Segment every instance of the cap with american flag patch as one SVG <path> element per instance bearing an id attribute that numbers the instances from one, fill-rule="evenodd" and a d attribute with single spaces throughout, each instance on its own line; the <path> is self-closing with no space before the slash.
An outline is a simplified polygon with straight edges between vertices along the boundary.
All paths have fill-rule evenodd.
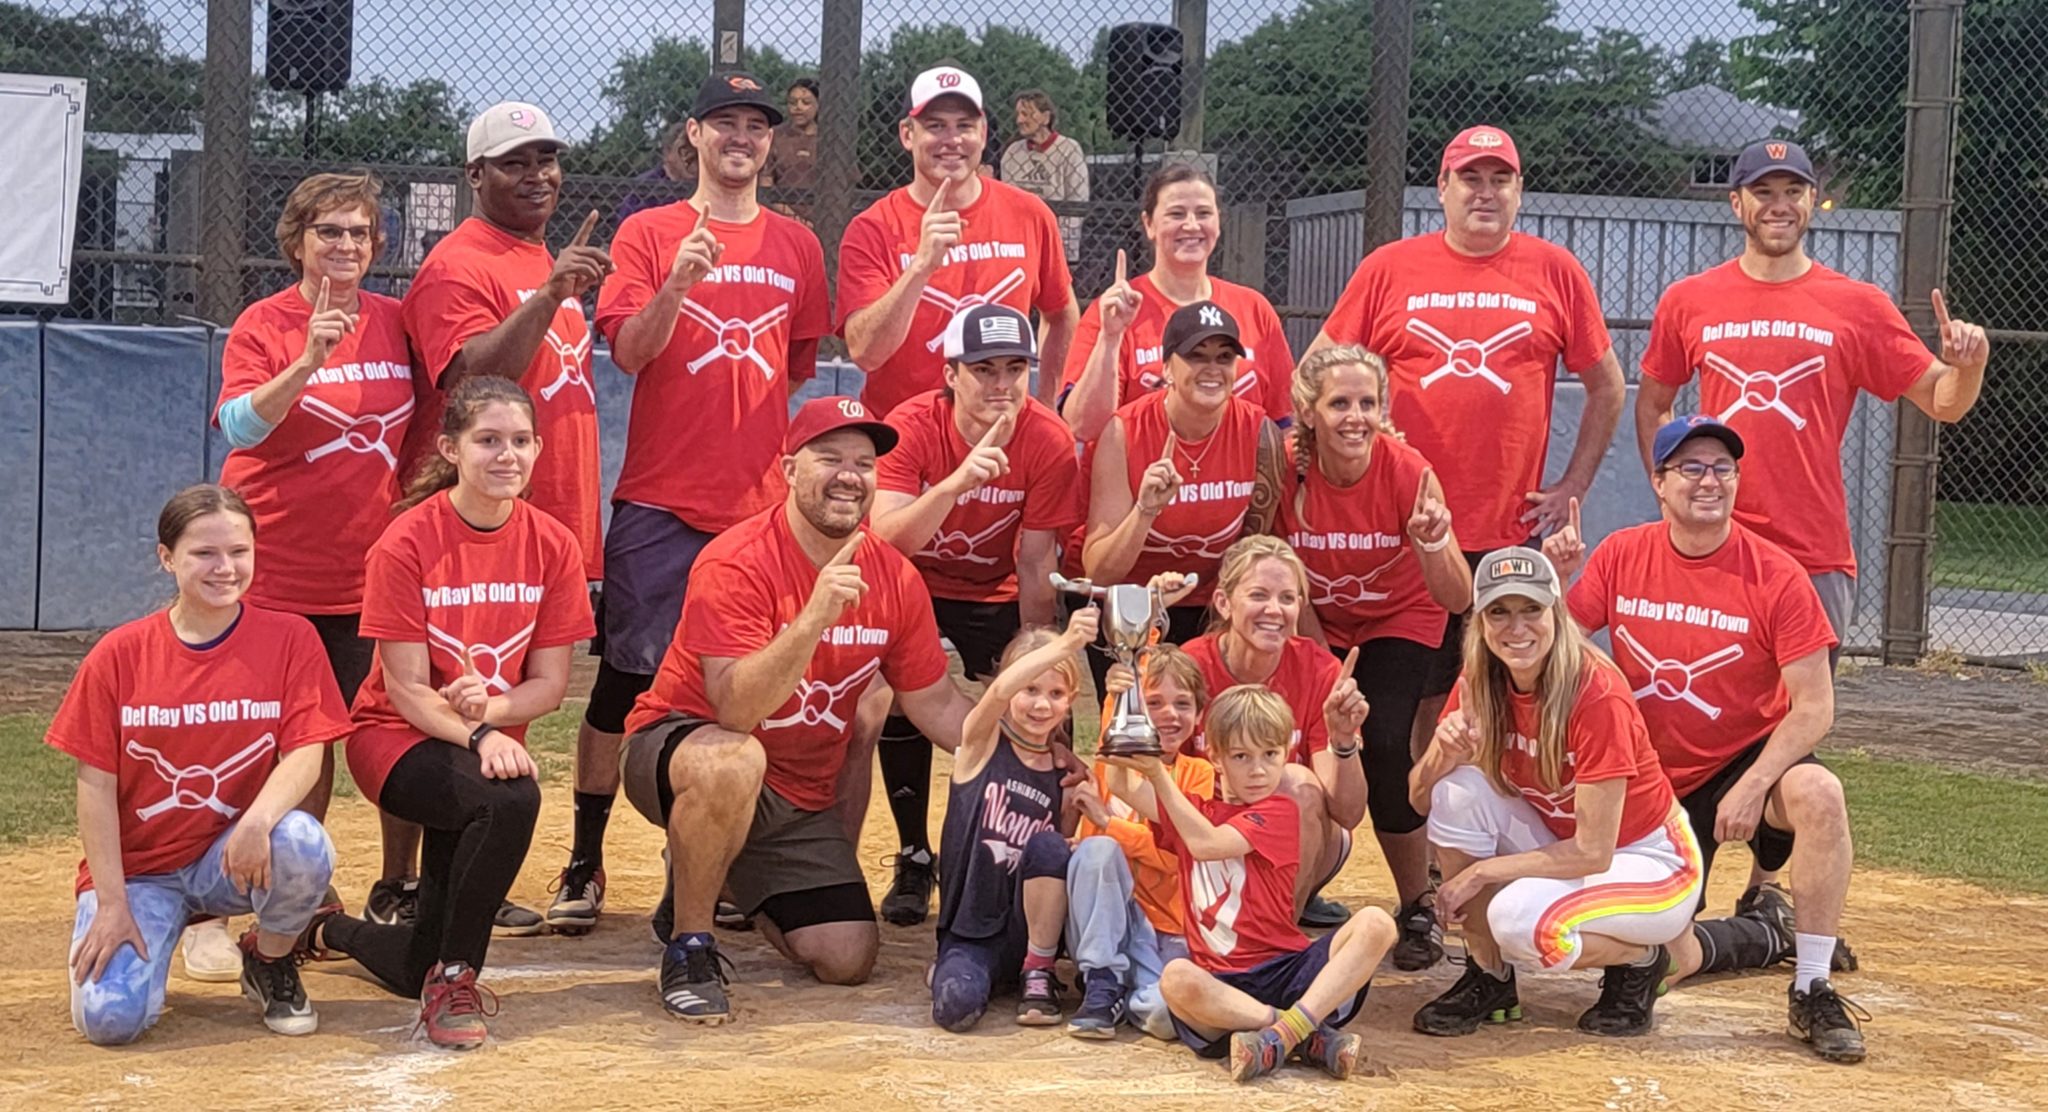
<path id="1" fill-rule="evenodd" d="M 944 337 L 944 356 L 949 362 L 976 363 L 999 358 L 1021 357 L 1034 365 L 1038 362 L 1036 338 L 1029 319 L 1017 310 L 1001 304 L 982 304 L 960 310 L 950 321 Z"/>

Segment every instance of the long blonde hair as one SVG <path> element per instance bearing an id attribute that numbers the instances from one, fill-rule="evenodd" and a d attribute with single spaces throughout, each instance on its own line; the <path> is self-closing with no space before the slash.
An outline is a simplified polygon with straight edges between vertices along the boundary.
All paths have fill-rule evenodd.
<path id="1" fill-rule="evenodd" d="M 1546 791 L 1555 792 L 1563 785 L 1570 716 L 1594 668 L 1615 669 L 1613 662 L 1585 636 L 1571 615 L 1561 591 L 1548 609 L 1555 629 L 1554 642 L 1536 684 L 1538 727 L 1535 760 L 1539 784 Z M 1475 612 L 1467 625 L 1462 652 L 1463 664 L 1461 706 L 1480 736 L 1476 764 L 1499 793 L 1513 797 L 1517 791 L 1504 777 L 1500 768 L 1514 725 L 1510 702 L 1513 683 L 1507 668 L 1485 643 L 1483 612 Z"/>
<path id="2" fill-rule="evenodd" d="M 1266 534 L 1256 534 L 1238 539 L 1222 555 L 1216 584 L 1212 593 L 1207 631 L 1219 635 L 1227 631 L 1228 625 L 1221 612 L 1218 601 L 1227 598 L 1262 559 L 1276 559 L 1286 565 L 1292 573 L 1304 607 L 1309 605 L 1309 588 L 1307 570 L 1299 556 L 1287 542 L 1278 537 Z"/>

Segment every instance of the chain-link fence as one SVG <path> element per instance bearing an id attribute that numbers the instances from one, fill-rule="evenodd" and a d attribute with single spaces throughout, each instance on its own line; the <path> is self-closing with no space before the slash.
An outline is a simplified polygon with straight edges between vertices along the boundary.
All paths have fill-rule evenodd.
<path id="1" fill-rule="evenodd" d="M 1080 242 L 1070 253 L 1082 297 L 1103 288 L 1117 247 L 1149 265 L 1135 210 L 1144 172 L 1170 149 L 1203 159 L 1222 186 L 1225 230 L 1211 270 L 1265 291 L 1301 344 L 1312 335 L 1374 228 L 1411 233 L 1440 225 L 1432 187 L 1444 139 L 1482 120 L 1512 132 L 1527 168 L 1523 228 L 1570 246 L 1593 274 L 1630 379 L 1656 299 L 1669 282 L 1736 254 L 1742 238 L 1725 202 L 1735 152 L 1760 136 L 1796 136 L 1817 156 L 1827 198 L 1809 246 L 1820 261 L 1882 286 L 1926 324 L 1925 290 L 1905 287 L 1916 253 L 1946 254 L 1956 312 L 2000 330 L 1984 402 L 1943 437 L 1931 561 L 1924 557 L 1929 511 L 1912 493 L 1925 466 L 1884 406 L 1866 402 L 1844 455 L 1863 575 L 1856 648 L 1913 646 L 2009 660 L 2048 652 L 2048 222 L 2040 191 L 2048 152 L 2048 2 L 1973 0 L 1962 36 L 1952 235 L 1914 240 L 1908 215 L 1943 200 L 1906 202 L 1915 13 L 1960 6 L 1935 0 L 1184 0 L 1107 8 L 1064 0 L 925 6 L 599 0 L 574 8 L 384 0 L 40 0 L 0 3 L 0 70 L 89 77 L 88 153 L 71 317 L 124 321 L 225 320 L 283 279 L 271 232 L 284 191 L 313 169 L 370 164 L 386 178 L 391 227 L 377 279 L 394 289 L 470 207 L 460 165 L 466 120 L 498 99 L 539 103 L 571 141 L 561 212 L 607 214 L 601 237 L 631 210 L 688 195 L 695 165 L 673 140 L 696 86 L 714 65 L 742 64 L 778 91 L 815 79 L 815 130 L 799 119 L 777 140 L 788 160 L 766 198 L 809 218 L 832 253 L 847 218 L 910 173 L 895 130 L 911 75 L 946 59 L 979 76 L 991 111 L 990 168 L 1019 137 L 1018 94 L 1041 90 L 1054 106 L 1053 127 L 1086 152 L 1088 199 L 1052 198 Z M 1114 25 L 1145 20 L 1175 28 L 1179 38 L 1124 40 L 1125 59 L 1179 55 L 1182 94 L 1171 138 L 1134 141 L 1112 130 Z M 318 94 L 273 89 L 265 78 L 335 86 Z M 1914 94 L 1946 110 L 1947 90 Z"/>

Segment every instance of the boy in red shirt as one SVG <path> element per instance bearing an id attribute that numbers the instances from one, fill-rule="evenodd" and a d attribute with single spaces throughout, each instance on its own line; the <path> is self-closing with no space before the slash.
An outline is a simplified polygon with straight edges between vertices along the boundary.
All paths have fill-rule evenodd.
<path id="1" fill-rule="evenodd" d="M 1178 854 L 1189 956 L 1166 965 L 1160 986 L 1180 1039 L 1204 1058 L 1228 1058 L 1233 1079 L 1242 1082 L 1276 1070 L 1286 1060 L 1301 1057 L 1338 1079 L 1347 1078 L 1360 1062 L 1361 1038 L 1339 1030 L 1362 1006 L 1371 977 L 1398 935 L 1390 917 L 1377 908 L 1365 909 L 1312 945 L 1295 926 L 1294 882 L 1300 866 L 1298 812 L 1294 801 L 1279 790 L 1294 722 L 1284 699 L 1264 688 L 1242 684 L 1221 694 L 1208 710 L 1207 736 L 1224 790 L 1224 799 L 1192 800 L 1181 793 L 1170 770 L 1156 757 L 1110 758 L 1121 774 L 1111 778 L 1112 791 L 1153 824 L 1160 848 Z"/>
<path id="2" fill-rule="evenodd" d="M 988 138 L 980 88 L 973 77 L 954 67 L 942 66 L 921 73 L 912 83 L 906 115 L 898 124 L 898 139 L 913 159 L 912 183 L 884 196 L 850 222 L 842 241 L 838 282 L 841 326 L 851 358 L 868 376 L 862 399 L 876 415 L 886 417 L 903 400 L 941 386 L 943 330 L 958 310 L 998 302 L 1028 314 L 1035 307 L 1043 316 L 1042 356 L 1044 368 L 1063 368 L 1079 319 L 1057 221 L 1043 201 L 1021 189 L 975 174 Z M 1057 386 L 1057 374 L 1042 374 L 1034 394 L 1049 405 Z"/>

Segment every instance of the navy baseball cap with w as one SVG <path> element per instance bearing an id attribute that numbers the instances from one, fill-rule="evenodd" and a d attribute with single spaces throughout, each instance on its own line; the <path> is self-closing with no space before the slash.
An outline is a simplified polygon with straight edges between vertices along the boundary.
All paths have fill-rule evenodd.
<path id="1" fill-rule="evenodd" d="M 1790 173 L 1811 185 L 1818 182 L 1811 159 L 1801 146 L 1787 140 L 1769 139 L 1751 143 L 1740 152 L 1732 169 L 1731 183 L 1734 188 L 1740 189 L 1769 174 L 1776 172 Z"/>

